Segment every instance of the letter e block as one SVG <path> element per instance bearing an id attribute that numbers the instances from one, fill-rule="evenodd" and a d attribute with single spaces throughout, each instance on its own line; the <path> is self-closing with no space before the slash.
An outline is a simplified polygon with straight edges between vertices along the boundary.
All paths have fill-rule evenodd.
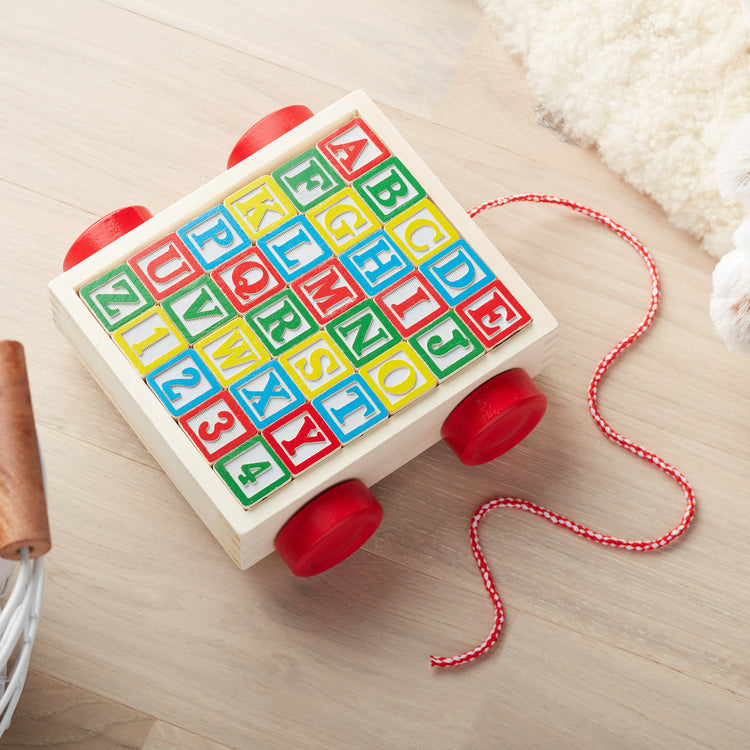
<path id="1" fill-rule="evenodd" d="M 492 348 L 526 325 L 531 321 L 531 317 L 515 298 L 498 280 L 466 300 L 455 308 L 460 317 L 464 320 L 486 348 Z"/>
<path id="2" fill-rule="evenodd" d="M 298 475 L 341 447 L 339 442 L 325 421 L 310 404 L 306 404 L 262 432 L 265 438 L 293 475 Z"/>
<path id="3" fill-rule="evenodd" d="M 214 463 L 214 469 L 241 504 L 246 507 L 250 507 L 265 498 L 291 479 L 291 474 L 261 435 L 255 436 Z"/>
<path id="4" fill-rule="evenodd" d="M 213 462 L 233 449 L 244 443 L 257 432 L 247 416 L 228 393 L 221 392 L 195 409 L 184 415 L 178 421 L 184 430 L 209 462 Z"/>
<path id="5" fill-rule="evenodd" d="M 155 302 L 142 283 L 128 266 L 121 264 L 80 289 L 80 296 L 106 330 L 110 332 L 123 325 L 151 307 Z"/>

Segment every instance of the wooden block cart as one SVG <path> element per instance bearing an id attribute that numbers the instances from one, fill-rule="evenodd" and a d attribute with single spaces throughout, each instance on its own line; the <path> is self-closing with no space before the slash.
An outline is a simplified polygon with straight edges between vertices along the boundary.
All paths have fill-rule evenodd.
<path id="1" fill-rule="evenodd" d="M 542 416 L 547 401 L 531 380 L 552 358 L 557 325 L 552 316 L 366 95 L 357 91 L 316 115 L 300 105 L 277 111 L 253 126 L 234 147 L 227 171 L 156 216 L 138 205 L 116 211 L 86 230 L 67 253 L 63 274 L 50 283 L 54 316 L 100 384 L 209 529 L 241 568 L 249 567 L 276 548 L 297 575 L 311 575 L 332 567 L 357 549 L 375 531 L 384 511 L 367 488 L 443 437 L 464 463 L 477 464 L 494 458 L 524 438 Z"/>

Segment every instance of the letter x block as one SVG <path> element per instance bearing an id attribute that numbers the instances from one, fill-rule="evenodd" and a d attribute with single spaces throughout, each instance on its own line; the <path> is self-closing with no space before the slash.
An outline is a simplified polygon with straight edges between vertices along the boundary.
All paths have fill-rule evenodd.
<path id="1" fill-rule="evenodd" d="M 361 92 L 353 93 L 292 130 L 55 279 L 50 286 L 55 317 L 97 379 L 203 521 L 238 565 L 245 569 L 272 551 L 275 536 L 301 507 L 332 486 L 354 478 L 371 485 L 437 441 L 444 421 L 466 396 L 494 375 L 519 366 L 535 376 L 552 357 L 557 326 L 551 315 L 377 107 Z"/>

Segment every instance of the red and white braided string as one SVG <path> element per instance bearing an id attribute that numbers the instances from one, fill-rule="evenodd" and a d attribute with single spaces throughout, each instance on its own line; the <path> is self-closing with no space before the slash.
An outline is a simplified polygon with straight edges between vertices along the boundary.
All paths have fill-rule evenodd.
<path id="1" fill-rule="evenodd" d="M 651 280 L 651 300 L 646 315 L 634 331 L 618 343 L 598 364 L 588 388 L 588 408 L 593 419 L 603 433 L 616 444 L 656 466 L 669 476 L 684 490 L 686 508 L 678 524 L 663 536 L 650 540 L 628 540 L 596 532 L 559 514 L 523 499 L 508 497 L 496 498 L 483 504 L 473 516 L 470 526 L 470 538 L 472 550 L 486 589 L 495 608 L 495 619 L 489 635 L 481 645 L 461 655 L 453 657 L 430 657 L 431 667 L 452 667 L 469 662 L 485 654 L 498 641 L 505 618 L 503 605 L 478 539 L 478 526 L 489 511 L 499 508 L 516 508 L 544 518 L 550 522 L 601 545 L 639 551 L 657 550 L 669 544 L 683 534 L 695 514 L 695 494 L 689 483 L 679 471 L 656 455 L 613 430 L 600 413 L 597 402 L 598 386 L 610 366 L 621 353 L 637 341 L 651 325 L 658 306 L 660 292 L 658 272 L 649 251 L 635 236 L 605 215 L 580 204 L 552 196 L 527 194 L 506 197 L 481 204 L 468 212 L 472 218 L 487 209 L 518 202 L 532 202 L 554 204 L 570 208 L 596 220 L 628 242 L 641 256 L 649 272 Z"/>

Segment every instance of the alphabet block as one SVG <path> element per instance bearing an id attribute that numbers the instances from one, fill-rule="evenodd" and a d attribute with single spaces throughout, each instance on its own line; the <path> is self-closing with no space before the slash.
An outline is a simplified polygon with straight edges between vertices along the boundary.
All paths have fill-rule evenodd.
<path id="1" fill-rule="evenodd" d="M 155 300 L 163 299 L 203 274 L 203 270 L 176 233 L 172 233 L 129 258 L 128 263 L 146 286 Z"/>
<path id="2" fill-rule="evenodd" d="M 374 295 L 395 283 L 414 270 L 413 264 L 384 231 L 380 230 L 369 236 L 362 242 L 345 251 L 339 256 L 341 261 L 367 294 Z"/>
<path id="3" fill-rule="evenodd" d="M 308 404 L 299 408 L 267 429 L 262 433 L 277 455 L 294 476 L 308 469 L 338 449 L 340 444 L 323 418 Z"/>
<path id="4" fill-rule="evenodd" d="M 437 253 L 459 239 L 459 234 L 450 222 L 430 199 L 423 199 L 385 224 L 385 230 L 405 252 L 414 263 L 418 264 Z"/>
<path id="5" fill-rule="evenodd" d="M 305 216 L 296 216 L 273 232 L 258 240 L 258 246 L 284 279 L 289 282 L 297 278 L 334 255 L 331 249 Z"/>
<path id="6" fill-rule="evenodd" d="M 172 416 L 177 417 L 219 392 L 221 388 L 218 382 L 196 352 L 191 349 L 178 355 L 147 375 L 146 382 L 161 401 Z"/>
<path id="7" fill-rule="evenodd" d="M 531 322 L 531 317 L 504 285 L 497 280 L 456 307 L 456 311 L 463 318 L 485 347 L 492 348 Z"/>
<path id="8" fill-rule="evenodd" d="M 414 272 L 397 284 L 376 296 L 375 300 L 398 330 L 405 338 L 435 319 L 449 308 L 447 303 L 418 272 Z"/>
<path id="9" fill-rule="evenodd" d="M 360 176 L 387 158 L 390 154 L 387 148 L 364 121 L 360 118 L 355 118 L 325 138 L 318 143 L 318 148 L 345 180 L 350 181 Z"/>
<path id="10" fill-rule="evenodd" d="M 291 478 L 291 474 L 261 435 L 256 435 L 248 441 L 218 460 L 214 465 L 216 472 L 239 502 L 245 507 L 249 507 L 257 503 L 288 482 Z"/>
<path id="11" fill-rule="evenodd" d="M 235 219 L 222 204 L 210 209 L 189 222 L 177 230 L 177 234 L 184 244 L 197 259 L 204 269 L 211 270 L 250 246 L 251 242 L 249 238 L 240 227 Z"/>
<path id="12" fill-rule="evenodd" d="M 221 325 L 236 316 L 236 312 L 229 302 L 210 278 L 201 277 L 162 301 L 162 306 L 188 342 L 193 343 Z"/>
<path id="13" fill-rule="evenodd" d="M 354 188 L 364 199 L 381 221 L 385 222 L 426 196 L 426 192 L 400 160 L 395 157 L 391 157 L 353 182 Z"/>
<path id="14" fill-rule="evenodd" d="M 207 364 L 223 387 L 227 387 L 270 359 L 270 355 L 258 338 L 243 319 L 236 317 L 195 343 L 195 349 Z"/>
<path id="15" fill-rule="evenodd" d="M 291 287 L 319 323 L 323 324 L 344 312 L 360 301 L 364 300 L 365 294 L 337 258 L 333 258 L 321 266 L 317 267 L 300 279 L 292 282 Z"/>
<path id="16" fill-rule="evenodd" d="M 327 200 L 316 206 L 307 213 L 308 217 L 325 241 L 335 252 L 339 253 L 355 244 L 380 227 L 378 219 L 360 196 L 350 187 L 337 193 Z"/>
<path id="17" fill-rule="evenodd" d="M 251 239 L 255 239 L 279 226 L 289 218 L 296 214 L 296 210 L 279 186 L 269 174 L 258 178 L 226 198 L 224 204 L 245 232 Z"/>
<path id="18" fill-rule="evenodd" d="M 251 310 L 244 318 L 271 354 L 277 356 L 318 330 L 318 325 L 306 308 L 288 288 Z"/>
<path id="19" fill-rule="evenodd" d="M 453 311 L 449 311 L 432 323 L 409 338 L 409 342 L 439 381 L 446 379 L 478 357 L 484 355 L 485 349 L 470 331 L 468 327 Z"/>
<path id="20" fill-rule="evenodd" d="M 327 324 L 326 329 L 344 353 L 348 360 L 358 367 L 363 365 L 387 350 L 401 339 L 400 334 L 373 300 L 369 298 Z"/>
<path id="21" fill-rule="evenodd" d="M 257 432 L 247 416 L 228 393 L 221 392 L 180 418 L 179 423 L 207 460 L 213 462 L 230 451 L 244 443 Z"/>
<path id="22" fill-rule="evenodd" d="M 306 397 L 311 399 L 341 380 L 354 371 L 352 366 L 327 332 L 321 331 L 277 357 L 279 361 Z"/>
<path id="23" fill-rule="evenodd" d="M 393 413 L 407 406 L 437 385 L 436 379 L 408 343 L 402 342 L 373 360 L 361 369 L 360 373 L 384 405 Z"/>
<path id="24" fill-rule="evenodd" d="M 275 359 L 254 370 L 230 386 L 230 392 L 258 429 L 267 427 L 305 403 L 305 398 L 290 376 Z"/>
<path id="25" fill-rule="evenodd" d="M 188 343 L 161 307 L 153 307 L 128 322 L 113 333 L 113 339 L 127 358 L 140 374 L 144 375 L 163 364 L 179 353 L 188 348 Z"/>
<path id="26" fill-rule="evenodd" d="M 312 404 L 320 415 L 324 418 L 340 442 L 345 444 L 360 436 L 388 417 L 388 411 L 359 373 L 354 373 L 313 400 Z"/>
<path id="27" fill-rule="evenodd" d="M 80 289 L 80 296 L 107 331 L 112 331 L 130 321 L 153 305 L 154 300 L 144 286 L 127 265 L 120 265 Z"/>
<path id="28" fill-rule="evenodd" d="M 296 157 L 277 169 L 273 171 L 272 175 L 298 210 L 303 212 L 340 190 L 345 186 L 344 182 L 329 163 L 317 149 L 312 148 Z"/>
<path id="29" fill-rule="evenodd" d="M 460 240 L 435 256 L 426 261 L 420 266 L 420 270 L 432 284 L 451 305 L 456 305 L 494 280 L 495 276 L 487 266 L 464 240 Z"/>
<path id="30" fill-rule="evenodd" d="M 237 311 L 246 312 L 258 304 L 284 288 L 284 282 L 273 266 L 255 247 L 231 259 L 227 262 L 212 270 L 211 277 L 223 292 Z"/>

